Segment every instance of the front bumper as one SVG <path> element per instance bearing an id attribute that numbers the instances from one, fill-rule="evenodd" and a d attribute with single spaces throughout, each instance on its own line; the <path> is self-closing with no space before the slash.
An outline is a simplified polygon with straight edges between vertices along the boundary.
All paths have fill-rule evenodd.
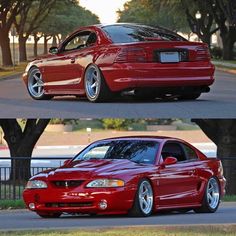
<path id="1" fill-rule="evenodd" d="M 125 188 L 99 189 L 72 189 L 68 190 L 62 189 L 56 189 L 52 190 L 44 189 L 32 190 L 26 189 L 23 193 L 23 197 L 26 205 L 28 209 L 33 211 L 40 212 L 57 212 L 78 213 L 82 213 L 86 214 L 93 213 L 99 214 L 100 213 L 123 213 L 128 212 L 128 210 L 132 208 L 135 193 L 135 189 L 130 189 L 123 187 Z M 107 208 L 103 209 L 100 207 L 100 203 L 105 201 L 107 204 Z M 29 206 L 30 203 L 34 203 L 35 209 L 31 209 Z"/>
<path id="2" fill-rule="evenodd" d="M 200 87 L 204 86 L 208 87 L 214 83 L 214 74 L 215 68 L 213 64 L 209 62 L 182 62 L 177 64 L 146 63 L 116 63 L 109 67 L 101 67 L 102 72 L 107 83 L 111 91 L 116 92 L 130 89 L 141 88 L 145 88 L 186 87 Z"/>

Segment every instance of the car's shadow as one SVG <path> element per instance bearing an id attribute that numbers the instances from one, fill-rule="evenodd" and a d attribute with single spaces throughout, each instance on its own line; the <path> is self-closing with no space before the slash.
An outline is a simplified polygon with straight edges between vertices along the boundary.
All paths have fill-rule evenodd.
<path id="1" fill-rule="evenodd" d="M 114 215 L 115 214 L 99 215 L 81 214 L 64 214 L 59 218 L 47 218 L 47 220 L 54 219 L 62 220 L 76 219 L 114 219 L 124 219 L 129 218 L 133 219 L 137 218 L 137 217 L 133 217 L 126 214 L 122 214 Z M 180 215 L 192 215 L 197 214 L 193 212 L 195 211 L 191 211 L 183 213 L 175 211 L 171 211 L 173 212 L 161 212 L 155 213 L 148 217 L 151 217 L 166 217 Z M 142 217 L 144 218 L 148 218 L 146 217 Z M 141 217 L 139 217 L 139 218 L 143 218 Z"/>
<path id="2" fill-rule="evenodd" d="M 118 104 L 126 103 L 141 104 L 160 103 L 185 103 L 198 102 L 202 102 L 209 101 L 205 99 L 189 100 L 179 100 L 179 99 L 175 97 L 165 98 L 145 99 L 137 99 L 131 96 L 119 96 L 121 97 L 111 99 L 110 101 L 101 102 L 95 103 L 98 104 L 120 103 Z M 78 98 L 73 96 L 57 96 L 52 99 L 52 100 L 56 102 L 75 102 L 86 103 L 90 103 L 86 98 L 82 97 Z"/>

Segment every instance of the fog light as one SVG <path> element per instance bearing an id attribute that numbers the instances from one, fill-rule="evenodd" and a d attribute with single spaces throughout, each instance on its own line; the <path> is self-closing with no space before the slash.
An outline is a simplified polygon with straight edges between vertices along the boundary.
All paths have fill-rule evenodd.
<path id="1" fill-rule="evenodd" d="M 99 208 L 103 210 L 105 210 L 107 207 L 107 201 L 105 200 L 101 200 L 99 204 Z"/>
<path id="2" fill-rule="evenodd" d="M 29 207 L 31 210 L 35 210 L 35 204 L 34 203 L 30 203 L 29 206 Z"/>

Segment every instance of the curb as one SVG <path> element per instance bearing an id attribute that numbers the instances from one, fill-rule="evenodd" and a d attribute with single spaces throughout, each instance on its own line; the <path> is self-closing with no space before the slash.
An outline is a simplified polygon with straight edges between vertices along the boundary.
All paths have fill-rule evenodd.
<path id="1" fill-rule="evenodd" d="M 19 73 L 12 75 L 4 77 L 0 77 L 0 82 L 3 81 L 9 80 L 16 79 L 21 76 L 23 76 L 21 75 L 25 72 L 20 72 L 22 73 Z"/>
<path id="2" fill-rule="evenodd" d="M 236 69 L 229 69 L 216 66 L 216 69 L 219 71 L 228 73 L 232 74 L 236 74 Z"/>

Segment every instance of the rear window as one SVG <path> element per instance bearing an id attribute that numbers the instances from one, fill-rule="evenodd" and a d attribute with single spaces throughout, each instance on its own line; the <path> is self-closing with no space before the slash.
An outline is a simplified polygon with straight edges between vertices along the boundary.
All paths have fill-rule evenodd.
<path id="1" fill-rule="evenodd" d="M 186 41 L 185 39 L 177 34 L 163 28 L 153 28 L 148 26 L 130 25 L 111 25 L 109 26 L 104 26 L 103 29 L 108 36 L 113 42 L 114 43 L 128 43 L 146 41 Z"/>

